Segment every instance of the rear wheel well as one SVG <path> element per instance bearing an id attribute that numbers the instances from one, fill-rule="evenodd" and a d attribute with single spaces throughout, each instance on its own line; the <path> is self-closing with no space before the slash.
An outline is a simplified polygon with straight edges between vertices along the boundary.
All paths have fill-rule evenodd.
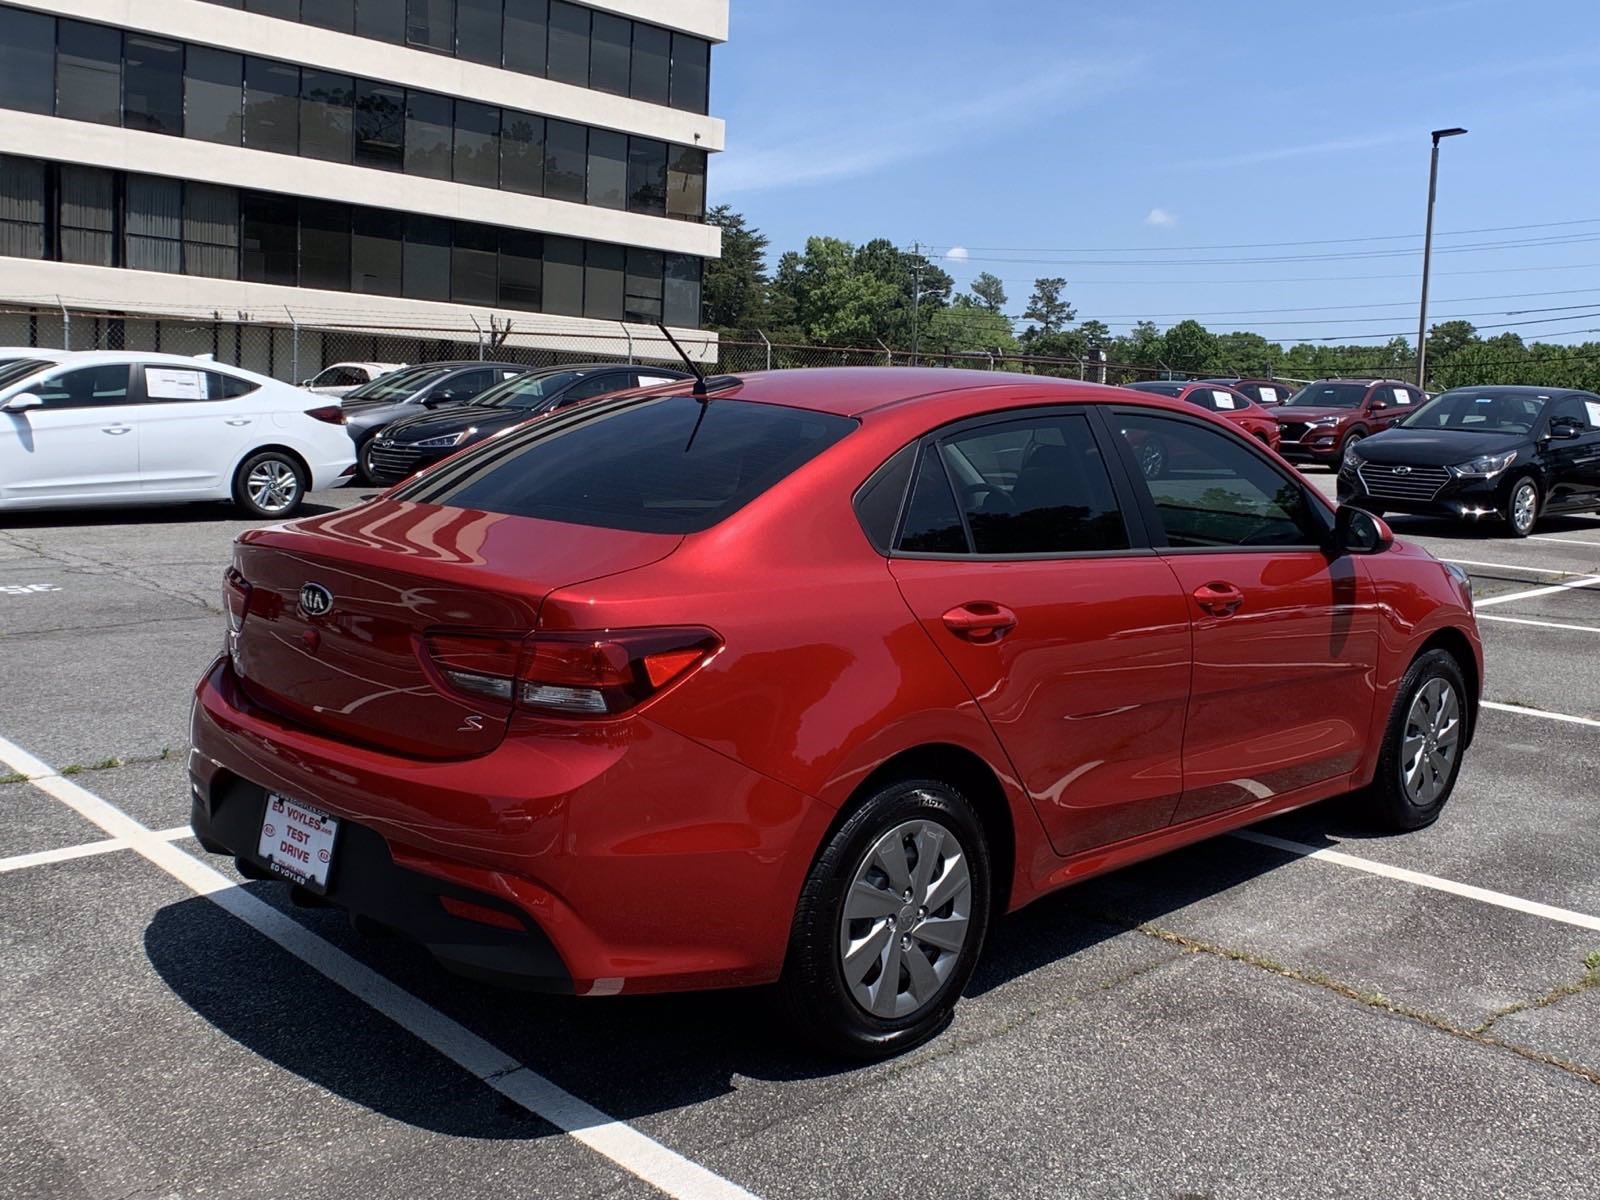
<path id="1" fill-rule="evenodd" d="M 1432 634 L 1418 652 L 1417 658 L 1433 650 L 1441 650 L 1451 655 L 1457 663 L 1468 688 L 1467 706 L 1469 714 L 1466 743 L 1470 743 L 1475 732 L 1479 708 L 1480 682 L 1476 657 L 1466 636 L 1458 630 L 1447 627 Z"/>
<path id="2" fill-rule="evenodd" d="M 304 457 L 290 447 L 279 444 L 267 444 L 254 447 L 241 456 L 235 466 L 234 479 L 237 483 L 238 472 L 246 461 L 264 452 L 275 452 L 280 453 L 294 462 L 305 478 L 307 492 L 312 488 L 314 482 L 311 470 Z"/>
<path id="3" fill-rule="evenodd" d="M 1008 910 L 1015 865 L 1015 835 L 1011 812 L 1003 790 L 992 768 L 976 753 L 954 745 L 935 742 L 903 751 L 880 765 L 853 792 L 836 819 L 835 826 L 843 822 L 864 797 L 893 782 L 908 779 L 934 779 L 958 789 L 973 806 L 982 824 L 988 841 L 991 859 L 993 900 L 997 914 Z"/>

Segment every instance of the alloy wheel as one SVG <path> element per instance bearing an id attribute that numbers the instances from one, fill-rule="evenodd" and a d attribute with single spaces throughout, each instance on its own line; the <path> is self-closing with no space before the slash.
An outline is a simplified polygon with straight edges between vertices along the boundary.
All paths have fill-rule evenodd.
<path id="1" fill-rule="evenodd" d="M 1400 757 L 1401 783 L 1406 796 L 1416 806 L 1425 808 L 1435 803 L 1449 784 L 1460 746 L 1461 726 L 1461 704 L 1455 689 L 1448 679 L 1433 676 L 1416 692 L 1407 715 Z"/>
<path id="2" fill-rule="evenodd" d="M 1518 533 L 1530 532 L 1536 520 L 1538 496 L 1537 487 L 1529 480 L 1522 480 L 1513 491 L 1511 505 L 1511 522 Z"/>
<path id="3" fill-rule="evenodd" d="M 290 510 L 298 498 L 299 481 L 295 471 L 289 464 L 279 459 L 267 459 L 256 464 L 250 471 L 246 480 L 246 491 L 253 503 L 263 512 L 276 513 Z"/>
<path id="4" fill-rule="evenodd" d="M 934 1001 L 956 965 L 968 940 L 973 890 L 967 856 L 957 836 L 938 821 L 914 820 L 897 825 L 874 843 L 856 869 L 844 900 L 838 943 L 839 962 L 849 994 L 863 1010 L 879 1018 L 899 1018 L 914 1014 Z"/>

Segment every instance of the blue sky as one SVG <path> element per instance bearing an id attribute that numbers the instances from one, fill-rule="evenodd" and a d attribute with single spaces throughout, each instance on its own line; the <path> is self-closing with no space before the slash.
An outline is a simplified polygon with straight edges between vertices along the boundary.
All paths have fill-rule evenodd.
<path id="1" fill-rule="evenodd" d="M 728 150 L 711 161 L 710 202 L 730 204 L 773 239 L 773 256 L 815 234 L 929 245 L 961 285 L 983 269 L 1006 280 L 1010 312 L 1021 313 L 1034 276 L 1065 275 L 1080 318 L 1101 317 L 1118 333 L 1143 314 L 1165 325 L 1192 314 L 1213 329 L 1254 328 L 1278 341 L 1327 336 L 1375 342 L 1415 328 L 1429 130 L 1457 125 L 1471 132 L 1443 144 L 1430 319 L 1462 315 L 1483 327 L 1542 320 L 1516 329 L 1529 339 L 1584 340 L 1600 325 L 1600 30 L 1593 0 L 1369 0 L 1313 4 L 1298 0 L 1124 0 L 1116 5 L 1047 0 L 733 0 L 730 42 L 714 52 L 712 110 L 728 122 Z M 1271 247 L 1258 244 L 1360 238 L 1389 240 Z M 1482 243 L 1543 240 L 1543 244 L 1478 250 Z M 1549 227 L 1476 234 L 1471 229 L 1545 224 Z M 1303 257 L 1293 262 L 1193 261 Z"/>

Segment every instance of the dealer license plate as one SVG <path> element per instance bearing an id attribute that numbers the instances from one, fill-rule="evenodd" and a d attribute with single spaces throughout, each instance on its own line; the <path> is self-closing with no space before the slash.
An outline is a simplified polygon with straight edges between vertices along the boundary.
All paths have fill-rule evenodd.
<path id="1" fill-rule="evenodd" d="M 302 803 L 274 793 L 268 793 L 258 847 L 258 854 L 275 873 L 318 892 L 326 890 L 332 863 L 339 820 Z"/>

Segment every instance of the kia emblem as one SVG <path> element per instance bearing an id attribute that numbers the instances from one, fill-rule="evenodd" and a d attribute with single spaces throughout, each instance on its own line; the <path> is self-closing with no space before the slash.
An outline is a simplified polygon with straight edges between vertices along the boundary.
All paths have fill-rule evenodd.
<path id="1" fill-rule="evenodd" d="M 311 617 L 319 617 L 328 614 L 333 606 L 333 596 L 328 589 L 318 583 L 306 582 L 299 591 L 299 607 L 304 614 Z"/>

